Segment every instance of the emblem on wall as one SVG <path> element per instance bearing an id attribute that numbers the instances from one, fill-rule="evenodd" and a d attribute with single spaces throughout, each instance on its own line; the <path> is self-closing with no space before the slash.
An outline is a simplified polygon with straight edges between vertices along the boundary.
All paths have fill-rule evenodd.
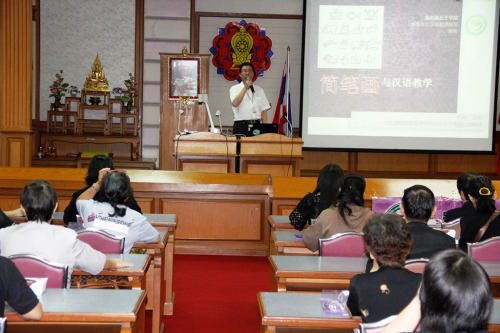
<path id="1" fill-rule="evenodd" d="M 253 64 L 257 73 L 254 78 L 254 81 L 266 71 L 270 67 L 273 54 L 271 49 L 272 45 L 271 39 L 266 35 L 265 30 L 260 28 L 256 23 L 248 23 L 244 20 L 238 22 L 230 22 L 223 28 L 219 28 L 219 33 L 213 40 L 213 45 L 209 51 L 213 54 L 212 61 L 213 65 L 217 68 L 217 73 L 222 75 L 229 81 L 240 80 L 239 75 L 239 68 L 242 63 L 249 62 Z"/>

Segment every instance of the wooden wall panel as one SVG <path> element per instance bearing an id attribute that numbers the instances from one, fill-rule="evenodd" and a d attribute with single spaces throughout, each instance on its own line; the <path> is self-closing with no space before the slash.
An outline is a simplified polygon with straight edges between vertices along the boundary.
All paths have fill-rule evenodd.
<path id="1" fill-rule="evenodd" d="M 263 205 L 263 201 L 253 200 L 248 200 L 244 201 L 236 200 L 212 200 L 204 198 L 194 199 L 188 200 L 166 199 L 162 200 L 163 210 L 177 215 L 178 221 L 182 221 L 177 226 L 175 234 L 176 240 L 183 239 L 216 240 L 239 240 L 258 241 L 262 240 L 262 228 L 260 223 Z"/>
<path id="2" fill-rule="evenodd" d="M 326 165 L 330 163 L 334 163 L 340 166 L 342 169 L 347 170 L 349 169 L 349 152 L 338 152 L 316 151 L 303 151 L 303 157 L 304 157 L 301 170 L 306 173 L 314 173 L 307 176 L 317 175 L 319 170 L 320 170 Z"/>
<path id="3" fill-rule="evenodd" d="M 497 164 L 498 156 L 494 155 L 450 154 L 440 154 L 436 156 L 436 172 L 439 174 L 445 174 L 456 173 L 458 170 L 467 171 L 471 170 L 482 174 L 486 174 L 490 175 L 495 173 L 497 170 Z"/>
<path id="4" fill-rule="evenodd" d="M 2 151 L 3 159 L 6 165 L 13 167 L 22 167 L 30 164 L 31 156 L 30 141 L 31 135 L 23 133 L 3 133 L 1 143 L 2 141 Z"/>
<path id="5" fill-rule="evenodd" d="M 301 172 L 301 177 L 317 176 L 320 170 L 329 163 L 336 163 L 346 172 L 357 172 L 366 177 L 409 178 L 438 178 L 455 179 L 460 173 L 470 170 L 484 174 L 494 179 L 500 179 L 496 174 L 498 158 L 498 154 L 454 154 L 406 153 L 379 153 L 357 152 L 304 151 Z"/>
<path id="6" fill-rule="evenodd" d="M 355 166 L 356 171 L 361 173 L 366 172 L 415 172 L 422 173 L 429 172 L 429 154 L 416 154 L 394 153 L 363 153 L 359 152 L 357 155 L 357 162 Z"/>
<path id="7" fill-rule="evenodd" d="M 20 0 L 16 1 L 9 0 L 0 2 L 0 105 L 0 141 L 2 141 L 2 150 L 0 160 L 0 165 L 15 166 L 29 166 L 31 147 L 28 135 L 31 129 L 31 106 L 32 76 L 32 5 L 31 0 Z"/>
<path id="8" fill-rule="evenodd" d="M 155 213 L 155 200 L 152 198 L 136 198 L 136 200 L 143 214 L 148 214 Z"/>

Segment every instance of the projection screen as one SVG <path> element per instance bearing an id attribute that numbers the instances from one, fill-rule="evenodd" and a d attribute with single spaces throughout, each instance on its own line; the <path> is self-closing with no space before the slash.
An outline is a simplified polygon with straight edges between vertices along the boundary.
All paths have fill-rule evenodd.
<path id="1" fill-rule="evenodd" d="M 497 80 L 498 59 L 497 55 L 499 8 L 497 0 L 305 0 L 304 5 L 304 25 L 302 78 L 301 134 L 305 149 L 329 149 L 427 151 L 492 152 L 496 120 Z"/>

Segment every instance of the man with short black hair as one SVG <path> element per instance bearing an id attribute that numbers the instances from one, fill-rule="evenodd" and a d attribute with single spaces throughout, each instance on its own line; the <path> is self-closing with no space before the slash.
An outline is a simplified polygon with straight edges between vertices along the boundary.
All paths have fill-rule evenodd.
<path id="1" fill-rule="evenodd" d="M 233 134 L 238 135 L 247 135 L 248 124 L 254 124 L 267 123 L 267 112 L 270 108 L 270 104 L 262 88 L 253 84 L 253 80 L 256 74 L 255 69 L 252 63 L 246 62 L 240 65 L 240 74 L 241 81 L 239 84 L 235 85 L 230 88 L 230 99 L 234 117 Z"/>
<path id="2" fill-rule="evenodd" d="M 429 258 L 436 253 L 442 250 L 452 248 L 456 248 L 455 239 L 441 231 L 435 230 L 428 226 L 428 220 L 435 214 L 436 210 L 434 194 L 428 187 L 421 185 L 415 185 L 405 190 L 400 207 L 401 211 L 407 222 L 413 236 L 413 244 L 407 259 Z"/>

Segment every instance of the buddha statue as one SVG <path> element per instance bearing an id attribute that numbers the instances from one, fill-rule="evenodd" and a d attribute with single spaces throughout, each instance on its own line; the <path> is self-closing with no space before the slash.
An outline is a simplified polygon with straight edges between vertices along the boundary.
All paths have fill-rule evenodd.
<path id="1" fill-rule="evenodd" d="M 83 91 L 99 91 L 108 92 L 109 90 L 108 86 L 108 82 L 103 72 L 103 68 L 100 61 L 99 56 L 97 55 L 94 62 L 89 75 L 86 79 L 83 89 Z"/>

